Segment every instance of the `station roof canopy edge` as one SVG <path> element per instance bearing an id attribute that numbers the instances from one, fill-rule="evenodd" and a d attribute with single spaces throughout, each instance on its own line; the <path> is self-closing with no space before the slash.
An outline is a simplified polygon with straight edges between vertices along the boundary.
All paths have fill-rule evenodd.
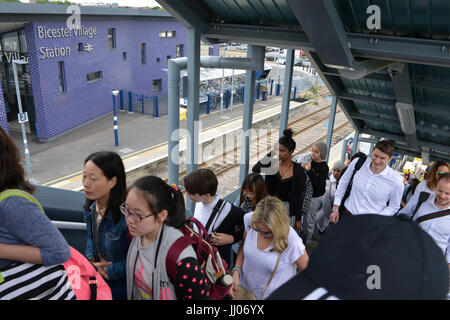
<path id="1" fill-rule="evenodd" d="M 370 1 L 350 0 L 346 1 L 330 0 L 158 0 L 159 4 L 188 28 L 196 28 L 210 43 L 233 42 L 303 50 L 333 95 L 337 96 L 339 104 L 353 126 L 359 133 L 393 140 L 398 151 L 402 153 L 427 158 L 431 160 L 441 159 L 450 160 L 450 1 L 444 0 L 429 1 L 417 0 L 384 0 Z"/>
<path id="2" fill-rule="evenodd" d="M 66 19 L 71 13 L 71 11 L 67 12 L 69 5 L 39 4 L 33 4 L 0 2 L 0 21 L 8 21 L 17 17 L 28 17 L 28 20 L 37 19 L 41 17 L 55 18 L 62 17 Z M 174 18 L 171 14 L 163 10 L 155 10 L 136 8 L 116 8 L 88 6 L 79 6 L 81 15 L 84 16 L 108 17 L 112 16 L 152 18 Z"/>

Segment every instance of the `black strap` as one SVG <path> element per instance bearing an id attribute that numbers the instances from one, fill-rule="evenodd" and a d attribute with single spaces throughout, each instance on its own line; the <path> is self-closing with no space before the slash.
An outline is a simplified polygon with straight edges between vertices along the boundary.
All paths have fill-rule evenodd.
<path id="1" fill-rule="evenodd" d="M 219 199 L 212 212 L 210 218 L 209 218 L 205 227 L 205 228 L 208 233 L 209 228 L 215 217 L 221 208 L 224 201 L 221 199 Z"/>
<path id="2" fill-rule="evenodd" d="M 97 281 L 96 277 L 89 276 L 89 285 L 91 294 L 90 299 L 91 300 L 97 300 Z"/>
<path id="3" fill-rule="evenodd" d="M 352 187 L 354 177 L 356 173 L 362 166 L 365 162 L 367 158 L 361 157 L 359 157 L 357 163 L 356 163 L 350 180 L 347 186 L 347 188 L 343 198 L 339 207 L 340 218 L 345 217 L 344 208 L 345 202 L 348 198 L 350 195 Z"/>
<path id="4" fill-rule="evenodd" d="M 450 209 L 446 209 L 448 210 L 440 211 L 432 213 L 419 217 L 416 221 L 417 223 L 421 223 L 425 221 L 450 215 Z"/>
<path id="5" fill-rule="evenodd" d="M 163 224 L 161 229 L 160 234 L 157 245 L 156 249 L 154 266 L 152 274 L 152 286 L 153 300 L 155 300 L 154 280 L 154 273 L 157 267 L 157 260 L 163 236 L 164 228 L 164 224 Z"/>
<path id="6" fill-rule="evenodd" d="M 414 218 L 421 205 L 429 198 L 430 194 L 430 193 L 423 191 L 419 193 L 419 199 L 415 209 L 413 215 L 411 219 L 415 219 Z"/>

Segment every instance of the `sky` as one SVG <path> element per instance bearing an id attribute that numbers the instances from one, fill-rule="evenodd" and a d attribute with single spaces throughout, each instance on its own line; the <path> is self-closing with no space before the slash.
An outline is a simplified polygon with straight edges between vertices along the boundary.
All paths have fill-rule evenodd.
<path id="1" fill-rule="evenodd" d="M 83 4 L 84 3 L 98 3 L 102 2 L 106 4 L 107 3 L 117 3 L 121 6 L 140 7 L 146 7 L 146 6 L 150 7 L 159 6 L 159 5 L 156 1 L 152 0 L 70 0 L 70 2 L 79 3 Z"/>

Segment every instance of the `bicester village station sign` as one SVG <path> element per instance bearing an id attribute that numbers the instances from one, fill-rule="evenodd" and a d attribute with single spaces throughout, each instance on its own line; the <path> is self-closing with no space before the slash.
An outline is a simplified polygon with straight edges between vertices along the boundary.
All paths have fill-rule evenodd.
<path id="1" fill-rule="evenodd" d="M 50 28 L 43 26 L 37 26 L 37 34 L 39 39 L 62 38 L 66 38 L 75 36 L 80 37 L 86 36 L 92 39 L 97 33 L 97 29 L 94 27 L 89 28 L 83 25 L 78 28 L 69 29 L 68 27 Z M 40 59 L 45 59 L 58 57 L 67 56 L 71 54 L 71 47 L 62 47 L 56 46 L 52 48 L 44 47 L 39 47 Z M 92 45 L 86 44 L 90 48 L 89 52 L 93 51 L 92 50 Z"/>

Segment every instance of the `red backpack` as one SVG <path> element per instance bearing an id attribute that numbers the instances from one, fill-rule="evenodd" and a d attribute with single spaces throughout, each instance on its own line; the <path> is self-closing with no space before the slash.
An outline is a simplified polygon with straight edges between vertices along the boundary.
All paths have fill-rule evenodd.
<path id="1" fill-rule="evenodd" d="M 73 290 L 78 300 L 112 300 L 112 294 L 108 285 L 92 264 L 82 254 L 72 247 L 70 247 L 71 253 L 70 259 L 64 263 L 64 266 Z"/>
<path id="2" fill-rule="evenodd" d="M 224 298 L 230 290 L 232 282 L 232 277 L 228 275 L 228 266 L 225 260 L 222 259 L 216 247 L 211 244 L 206 230 L 202 224 L 196 219 L 192 217 L 187 220 L 184 227 L 180 230 L 184 236 L 176 240 L 169 250 L 166 259 L 166 269 L 169 276 L 172 280 L 176 278 L 176 263 L 182 251 L 191 244 L 196 252 L 197 259 L 201 267 L 207 276 L 210 286 L 210 300 L 220 300 Z M 198 227 L 199 233 L 195 232 L 190 226 L 190 222 Z"/>

